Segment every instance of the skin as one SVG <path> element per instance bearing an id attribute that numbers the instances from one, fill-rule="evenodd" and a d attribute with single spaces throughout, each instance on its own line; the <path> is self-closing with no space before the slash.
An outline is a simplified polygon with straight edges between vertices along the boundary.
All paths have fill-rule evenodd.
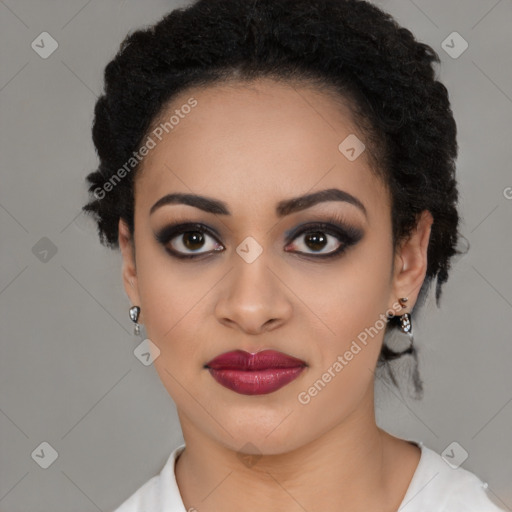
<path id="1" fill-rule="evenodd" d="M 133 239 L 124 221 L 119 222 L 119 240 L 123 261 L 123 283 L 132 304 L 142 307 L 139 322 L 145 325 L 148 337 L 161 352 L 153 363 L 163 384 L 176 404 L 186 446 L 176 465 L 176 478 L 186 509 L 236 511 L 340 511 L 340 503 L 349 511 L 397 511 L 420 459 L 419 448 L 378 428 L 374 413 L 374 371 L 384 335 L 384 328 L 305 406 L 298 401 L 298 393 L 308 390 L 365 329 L 375 325 L 380 315 L 397 306 L 398 297 L 408 297 L 406 312 L 410 312 L 425 277 L 432 215 L 423 211 L 413 234 L 393 253 L 391 242 L 391 205 L 388 190 L 371 172 L 367 152 L 350 162 L 337 147 L 351 133 L 364 141 L 347 108 L 327 94 L 306 86 L 292 86 L 262 78 L 251 84 L 235 84 L 188 90 L 173 100 L 171 112 L 193 96 L 199 104 L 147 155 L 135 183 L 135 234 Z M 218 384 L 203 366 L 215 356 L 237 348 L 252 352 L 272 348 L 306 361 L 308 367 L 297 379 L 271 394 L 256 396 L 238 394 Z M 224 251 L 196 261 L 174 259 L 154 237 L 157 231 L 175 220 L 197 222 L 217 229 Z M 327 220 L 330 214 L 340 214 L 347 224 L 361 229 L 365 235 L 339 258 L 314 260 L 316 252 L 303 233 L 288 244 L 284 232 L 309 222 Z M 328 201 L 278 219 L 274 206 L 284 199 L 334 187 L 356 196 L 365 206 L 368 216 L 349 202 Z M 150 207 L 163 196 L 171 192 L 194 193 L 225 201 L 232 215 L 215 215 L 184 204 L 165 205 L 149 215 Z M 249 264 L 235 250 L 248 235 L 256 239 L 264 252 Z M 207 234 L 200 252 L 210 252 L 218 242 Z M 340 245 L 335 236 L 329 235 L 330 244 L 319 251 L 328 254 Z M 259 454 L 254 464 L 244 464 L 237 454 Z M 175 236 L 174 247 L 189 254 L 181 235 Z M 309 259 L 301 258 L 297 251 L 311 255 Z"/>

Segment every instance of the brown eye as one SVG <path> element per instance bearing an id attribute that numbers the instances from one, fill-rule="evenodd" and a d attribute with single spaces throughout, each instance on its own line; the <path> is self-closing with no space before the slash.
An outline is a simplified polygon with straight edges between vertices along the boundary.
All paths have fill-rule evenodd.
<path id="1" fill-rule="evenodd" d="M 156 234 L 157 241 L 164 245 L 167 251 L 172 255 L 179 258 L 190 258 L 225 249 L 217 240 L 215 236 L 209 232 L 207 228 L 200 224 L 189 224 L 184 224 L 168 226 Z"/>
<path id="2" fill-rule="evenodd" d="M 320 222 L 308 224 L 294 231 L 288 238 L 287 250 L 291 247 L 292 251 L 302 256 L 311 256 L 317 259 L 341 256 L 350 246 L 354 245 L 362 239 L 364 234 L 362 230 L 351 225 L 344 223 L 342 228 L 337 219 L 335 218 L 327 222 Z"/>
<path id="3" fill-rule="evenodd" d="M 182 233 L 181 238 L 181 244 L 189 250 L 196 251 L 201 248 L 205 241 L 205 238 L 202 232 L 197 231 L 195 232 L 189 232 Z"/>
<path id="4" fill-rule="evenodd" d="M 342 245 L 340 240 L 334 236 L 321 231 L 311 231 L 303 233 L 295 238 L 301 240 L 301 243 L 295 243 L 293 244 L 299 252 L 310 254 L 321 253 L 324 255 L 337 251 L 335 250 Z M 314 252 L 308 252 L 308 250 L 312 251 Z"/>
<path id="5" fill-rule="evenodd" d="M 327 242 L 327 238 L 324 233 L 320 232 L 316 232 L 310 234 L 305 237 L 305 244 L 313 250 L 317 252 L 322 250 L 326 246 Z"/>

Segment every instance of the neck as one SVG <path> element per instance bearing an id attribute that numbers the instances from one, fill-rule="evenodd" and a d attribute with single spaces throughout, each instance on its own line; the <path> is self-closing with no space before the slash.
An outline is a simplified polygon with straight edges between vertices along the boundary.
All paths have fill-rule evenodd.
<path id="1" fill-rule="evenodd" d="M 339 504 L 344 503 L 344 509 L 352 511 L 383 510 L 383 504 L 388 504 L 389 510 L 397 510 L 401 500 L 391 496 L 390 483 L 393 477 L 391 467 L 394 438 L 376 426 L 374 412 L 372 388 L 360 407 L 341 423 L 335 425 L 320 436 L 294 449 L 283 453 L 258 455 L 247 463 L 242 463 L 236 450 L 228 448 L 195 428 L 190 421 L 179 412 L 186 448 L 176 463 L 176 479 L 187 511 L 192 507 L 203 512 L 218 510 L 225 512 L 239 511 L 242 504 L 244 512 L 265 510 L 271 512 L 303 509 L 310 510 L 321 509 L 325 512 L 340 511 Z M 404 481 L 406 485 L 398 494 L 403 495 L 410 478 Z"/>

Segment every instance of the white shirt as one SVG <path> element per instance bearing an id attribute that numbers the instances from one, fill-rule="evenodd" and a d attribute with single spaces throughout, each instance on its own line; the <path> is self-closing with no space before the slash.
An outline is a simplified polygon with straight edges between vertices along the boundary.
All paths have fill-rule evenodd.
<path id="1" fill-rule="evenodd" d="M 421 448 L 421 457 L 407 491 L 397 512 L 506 512 L 491 501 L 486 490 L 487 486 L 473 473 L 460 467 L 454 469 L 436 452 L 421 443 L 415 443 Z M 185 508 L 177 484 L 175 474 L 175 462 L 185 447 L 182 443 L 170 455 L 165 465 L 159 474 L 153 477 L 144 484 L 113 512 L 188 512 Z"/>

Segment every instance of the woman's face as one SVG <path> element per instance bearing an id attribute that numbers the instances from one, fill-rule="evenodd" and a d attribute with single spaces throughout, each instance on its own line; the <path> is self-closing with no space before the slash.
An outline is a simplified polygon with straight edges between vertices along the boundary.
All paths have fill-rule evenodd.
<path id="1" fill-rule="evenodd" d="M 350 418 L 367 417 L 373 409 L 373 373 L 383 339 L 386 314 L 401 311 L 397 298 L 407 296 L 409 312 L 424 277 L 430 223 L 396 259 L 394 273 L 389 193 L 370 171 L 363 136 L 351 120 L 348 112 L 319 91 L 262 80 L 249 86 L 216 87 L 190 90 L 176 99 L 164 122 L 174 114 L 172 125 L 151 131 L 152 142 L 135 186 L 135 267 L 125 225 L 120 222 L 120 242 L 123 253 L 125 287 L 133 304 L 141 306 L 140 322 L 145 325 L 148 338 L 160 351 L 153 364 L 178 409 L 184 435 L 203 435 L 237 451 L 249 441 L 263 453 L 281 453 L 310 442 Z M 235 350 L 256 352 L 271 349 L 302 360 L 307 364 L 294 380 L 272 392 L 249 394 L 235 391 L 217 382 L 205 365 L 217 355 Z M 153 209 L 153 205 L 169 194 L 192 194 L 223 204 L 212 213 L 193 205 L 165 201 Z M 195 223 L 207 231 L 201 235 L 196 227 L 187 227 L 189 233 L 171 232 L 168 226 Z M 291 200 L 330 189 L 321 202 Z"/>

